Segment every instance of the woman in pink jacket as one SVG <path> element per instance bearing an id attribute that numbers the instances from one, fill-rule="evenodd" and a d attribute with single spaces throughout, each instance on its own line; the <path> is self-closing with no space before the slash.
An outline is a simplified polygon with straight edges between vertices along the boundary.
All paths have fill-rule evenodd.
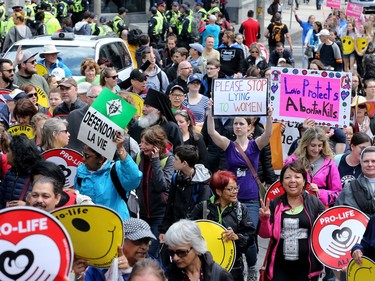
<path id="1" fill-rule="evenodd" d="M 323 130 L 318 127 L 310 127 L 304 134 L 295 152 L 291 157 L 287 159 L 285 164 L 295 161 L 299 161 L 306 170 L 308 175 L 307 178 L 310 183 L 310 190 L 316 192 L 318 197 L 325 206 L 332 206 L 335 202 L 342 188 L 338 169 L 333 159 L 333 153 L 329 145 L 328 138 Z"/>

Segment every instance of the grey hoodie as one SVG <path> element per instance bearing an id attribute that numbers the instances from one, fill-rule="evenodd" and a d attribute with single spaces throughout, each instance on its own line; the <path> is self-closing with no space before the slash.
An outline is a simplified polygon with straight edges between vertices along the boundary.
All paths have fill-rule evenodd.
<path id="1" fill-rule="evenodd" d="M 74 33 L 78 35 L 91 35 L 91 26 L 86 22 L 84 22 L 80 21 L 82 22 L 77 22 L 74 27 Z"/>

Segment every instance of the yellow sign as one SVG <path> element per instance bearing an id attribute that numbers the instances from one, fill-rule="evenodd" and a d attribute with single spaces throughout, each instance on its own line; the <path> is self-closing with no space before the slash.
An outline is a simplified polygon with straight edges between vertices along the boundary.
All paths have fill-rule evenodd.
<path id="1" fill-rule="evenodd" d="M 342 36 L 341 39 L 343 47 L 343 54 L 346 55 L 350 54 L 355 51 L 354 41 L 352 37 L 348 36 Z"/>
<path id="2" fill-rule="evenodd" d="M 46 108 L 50 107 L 49 106 L 49 102 L 47 94 L 46 94 L 42 88 L 35 86 L 36 92 L 37 90 L 38 98 L 38 104 Z"/>
<path id="3" fill-rule="evenodd" d="M 37 74 L 42 76 L 46 74 L 49 74 L 49 72 L 45 66 L 41 64 L 37 63 L 39 64 L 36 64 L 36 66 Z"/>
<path id="4" fill-rule="evenodd" d="M 368 42 L 367 38 L 363 37 L 358 38 L 356 40 L 356 44 L 358 51 L 363 51 L 366 47 L 367 49 L 368 43 Z"/>
<path id="5" fill-rule="evenodd" d="M 34 139 L 35 135 L 33 130 L 31 126 L 17 125 L 16 125 L 9 128 L 8 131 L 12 136 L 17 136 L 23 134 L 29 139 Z"/>
<path id="6" fill-rule="evenodd" d="M 347 281 L 366 281 L 375 280 L 375 263 L 370 259 L 366 257 L 362 257 L 362 264 L 361 266 L 356 263 L 353 258 L 349 263 L 347 269 Z"/>
<path id="7" fill-rule="evenodd" d="M 133 98 L 134 102 L 134 106 L 137 110 L 137 115 L 140 117 L 142 117 L 143 113 L 142 115 L 143 104 L 144 106 L 144 100 L 138 95 L 134 93 L 132 93 L 129 95 Z"/>
<path id="8" fill-rule="evenodd" d="M 236 256 L 236 250 L 234 241 L 224 242 L 222 238 L 222 234 L 226 229 L 220 224 L 216 222 L 208 220 L 197 220 L 196 222 L 200 228 L 202 235 L 205 240 L 207 244 L 207 248 L 211 253 L 215 262 L 228 271 L 232 269 Z"/>
<path id="9" fill-rule="evenodd" d="M 110 267 L 113 258 L 117 257 L 118 247 L 122 245 L 124 236 L 122 219 L 117 213 L 110 209 L 103 206 L 95 205 L 75 205 L 58 209 L 52 212 L 52 215 L 56 217 L 65 227 L 73 243 L 74 251 L 76 258 L 81 258 L 87 260 L 90 265 L 101 268 Z"/>

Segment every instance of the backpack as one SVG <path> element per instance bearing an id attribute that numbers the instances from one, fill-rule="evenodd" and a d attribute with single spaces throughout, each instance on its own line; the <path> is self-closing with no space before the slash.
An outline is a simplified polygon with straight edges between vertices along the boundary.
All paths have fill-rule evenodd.
<path id="1" fill-rule="evenodd" d="M 274 24 L 274 26 L 272 28 L 271 36 L 271 40 L 277 43 L 280 42 L 284 42 L 284 34 L 282 33 L 283 27 L 284 29 L 285 24 L 281 23 L 283 24 L 279 25 Z"/>

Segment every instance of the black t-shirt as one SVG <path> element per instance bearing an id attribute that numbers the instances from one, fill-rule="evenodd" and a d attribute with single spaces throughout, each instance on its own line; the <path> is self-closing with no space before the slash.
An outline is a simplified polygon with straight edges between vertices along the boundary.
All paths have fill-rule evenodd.
<path id="1" fill-rule="evenodd" d="M 342 185 L 344 188 L 344 185 L 354 179 L 358 178 L 358 177 L 361 173 L 361 166 L 360 164 L 354 167 L 348 165 L 346 158 L 349 154 L 350 153 L 347 153 L 343 155 L 342 156 L 339 163 L 338 168 L 340 175 Z"/>
<path id="2" fill-rule="evenodd" d="M 307 257 L 310 251 L 309 248 L 309 238 L 311 231 L 311 227 L 309 219 L 304 209 L 300 213 L 291 215 L 284 212 L 281 218 L 282 223 L 281 228 L 280 239 L 277 250 L 276 254 L 277 258 L 275 259 L 279 266 L 289 266 L 292 262 L 293 266 L 297 264 L 304 265 L 309 262 L 308 261 Z"/>

